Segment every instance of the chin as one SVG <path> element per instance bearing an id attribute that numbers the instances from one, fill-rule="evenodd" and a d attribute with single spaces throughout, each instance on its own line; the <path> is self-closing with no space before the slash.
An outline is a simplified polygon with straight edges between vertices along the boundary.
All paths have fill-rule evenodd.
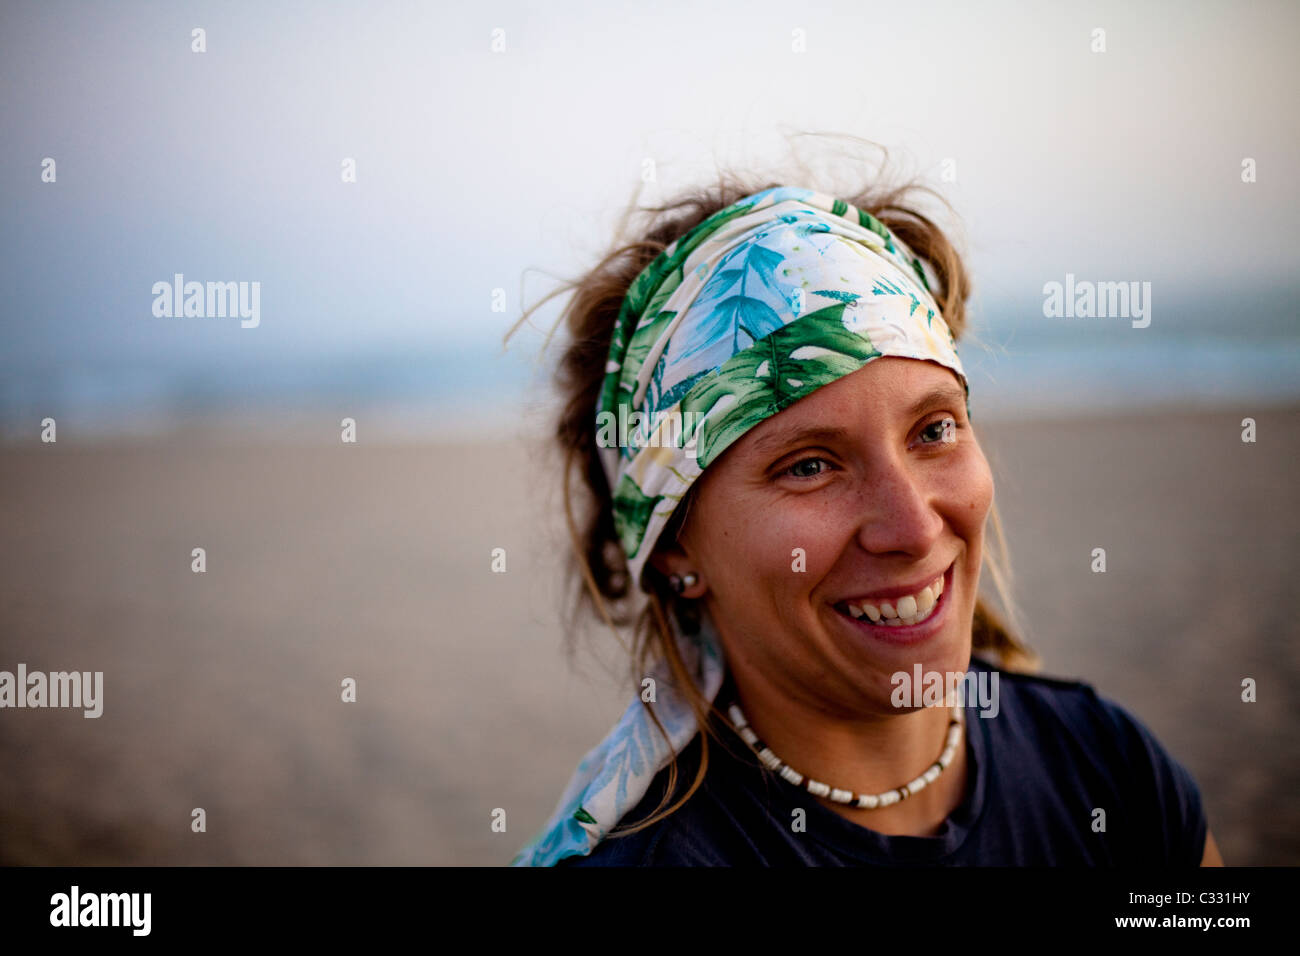
<path id="1" fill-rule="evenodd" d="M 900 710 L 891 702 L 897 685 L 893 676 L 901 672 L 913 678 L 916 666 L 920 665 L 922 676 L 935 672 L 942 674 L 963 673 L 968 669 L 971 655 L 971 633 L 974 608 L 955 605 L 948 608 L 942 626 L 929 633 L 902 635 L 903 640 L 896 640 L 894 635 L 847 626 L 841 621 L 833 621 L 837 642 L 848 659 L 856 661 L 865 679 L 864 691 L 885 712 L 896 713 Z"/>

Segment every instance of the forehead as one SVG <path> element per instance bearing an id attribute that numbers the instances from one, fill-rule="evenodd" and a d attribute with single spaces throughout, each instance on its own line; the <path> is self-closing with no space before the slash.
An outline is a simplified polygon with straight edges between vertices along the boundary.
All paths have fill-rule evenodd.
<path id="1" fill-rule="evenodd" d="M 883 425 L 897 419 L 908 419 L 943 401 L 965 405 L 965 394 L 962 384 L 954 372 L 932 361 L 884 355 L 867 363 L 861 368 L 819 389 L 751 429 L 736 443 L 739 454 L 767 452 L 813 427 L 826 431 L 860 429 L 874 422 Z"/>

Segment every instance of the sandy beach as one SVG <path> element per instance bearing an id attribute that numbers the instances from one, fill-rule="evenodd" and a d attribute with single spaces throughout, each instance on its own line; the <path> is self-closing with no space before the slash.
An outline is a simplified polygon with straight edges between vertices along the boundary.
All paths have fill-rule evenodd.
<path id="1" fill-rule="evenodd" d="M 55 709 L 0 710 L 0 864 L 502 865 L 546 819 L 577 761 L 606 731 L 630 700 L 609 635 L 593 627 L 573 670 L 562 653 L 560 570 L 565 547 L 554 477 L 523 443 L 298 444 L 188 435 L 158 441 L 87 444 L 61 432 L 58 444 L 0 447 L 0 669 L 104 671 L 103 717 Z M 1199 781 L 1222 853 L 1229 864 L 1300 864 L 1300 627 L 1291 604 L 1300 521 L 1295 504 L 1300 408 L 1248 408 L 975 426 L 994 470 L 1028 642 L 1044 656 L 1044 674 L 1082 678 L 1141 718 Z M 1240 421 L 1249 414 L 1258 422 L 1258 442 L 1242 443 Z M 1107 549 L 1107 574 L 1088 568 L 1095 546 Z M 492 549 L 505 548 L 507 573 L 492 573 Z M 1258 683 L 1257 703 L 1240 701 L 1245 677 Z M 356 679 L 356 703 L 341 701 L 341 681 Z M 190 570 L 195 547 L 206 549 L 206 573 Z M 206 811 L 206 833 L 191 831 L 192 809 Z M 506 833 L 491 828 L 497 809 L 506 811 Z"/>

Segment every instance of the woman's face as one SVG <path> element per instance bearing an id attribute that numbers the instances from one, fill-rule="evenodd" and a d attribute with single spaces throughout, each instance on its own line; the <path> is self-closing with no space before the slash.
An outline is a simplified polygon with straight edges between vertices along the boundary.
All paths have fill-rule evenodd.
<path id="1" fill-rule="evenodd" d="M 994 496 L 992 475 L 966 416 L 963 388 L 954 372 L 929 361 L 884 356 L 813 393 L 747 432 L 702 474 L 679 541 L 678 568 L 699 573 L 704 600 L 738 679 L 758 679 L 775 691 L 845 715 L 899 712 L 890 702 L 895 672 L 965 672 L 969 662 L 972 622 L 980 570 L 984 524 Z M 943 593 L 926 621 L 897 629 L 852 618 L 845 604 L 868 602 L 879 612 L 887 602 L 898 616 L 899 591 L 915 594 L 943 575 Z"/>

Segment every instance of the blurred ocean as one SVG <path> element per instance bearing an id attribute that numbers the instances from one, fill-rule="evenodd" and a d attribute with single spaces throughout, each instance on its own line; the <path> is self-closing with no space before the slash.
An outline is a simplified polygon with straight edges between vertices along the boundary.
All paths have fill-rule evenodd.
<path id="1" fill-rule="evenodd" d="M 73 432 L 82 440 L 157 436 L 198 423 L 233 430 L 254 439 L 263 431 L 278 440 L 334 440 L 343 417 L 365 421 L 365 438 L 406 441 L 508 434 L 518 426 L 522 405 L 548 405 L 552 402 L 551 370 L 558 354 L 558 340 L 540 365 L 536 343 L 523 338 L 506 349 L 492 339 L 443 351 L 416 348 L 303 357 L 286 354 L 150 360 L 119 357 L 30 363 L 0 357 L 0 441 L 35 441 L 44 417 L 56 418 L 62 435 Z M 992 342 L 990 335 L 958 346 L 970 380 L 975 423 L 1116 413 L 1155 407 L 1211 408 L 1234 402 L 1277 404 L 1300 399 L 1300 335 L 1294 322 L 1236 338 L 1190 330 L 1130 329 L 1122 319 L 1105 328 L 1071 332 L 1016 329 Z"/>

